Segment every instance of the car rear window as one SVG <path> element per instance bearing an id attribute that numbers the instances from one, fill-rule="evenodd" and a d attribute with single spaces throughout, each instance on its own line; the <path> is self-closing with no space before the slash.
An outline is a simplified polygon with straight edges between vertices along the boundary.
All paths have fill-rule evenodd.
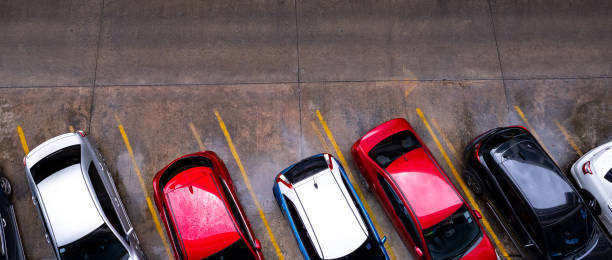
<path id="1" fill-rule="evenodd" d="M 421 147 L 421 145 L 415 136 L 410 131 L 406 130 L 397 133 L 386 138 L 379 143 L 370 150 L 368 154 L 370 157 L 372 159 L 383 168 L 385 168 L 398 158 L 404 154 L 410 151 Z"/>
<path id="2" fill-rule="evenodd" d="M 296 183 L 323 170 L 328 169 L 328 165 L 326 161 L 323 156 L 314 156 L 301 161 L 296 164 L 283 175 L 292 183 Z"/>
<path id="3" fill-rule="evenodd" d="M 52 174 L 69 166 L 80 163 L 81 154 L 81 150 L 80 145 L 72 145 L 59 150 L 47 156 L 35 164 L 30 170 L 30 171 L 35 183 L 37 184 Z"/>
<path id="4" fill-rule="evenodd" d="M 161 191 L 169 181 L 174 177 L 180 173 L 188 169 L 198 167 L 207 167 L 212 169 L 213 165 L 211 160 L 205 157 L 199 156 L 191 156 L 193 157 L 188 157 L 178 160 L 168 167 L 161 177 L 159 181 L 159 187 Z"/>

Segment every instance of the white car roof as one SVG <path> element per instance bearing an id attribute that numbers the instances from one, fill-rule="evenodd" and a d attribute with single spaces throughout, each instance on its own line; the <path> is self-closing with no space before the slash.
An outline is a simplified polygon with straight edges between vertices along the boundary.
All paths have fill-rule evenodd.
<path id="1" fill-rule="evenodd" d="M 101 226 L 104 222 L 90 194 L 83 175 L 80 164 L 74 164 L 63 169 L 51 175 L 40 182 L 37 186 L 53 232 L 58 246 L 60 247 L 70 243 L 88 234 Z"/>
<path id="2" fill-rule="evenodd" d="M 324 170 L 293 185 L 294 187 L 295 196 L 288 196 L 296 206 L 309 234 L 312 239 L 316 239 L 313 244 L 321 257 L 325 259 L 332 259 L 342 257 L 356 250 L 368 238 L 368 233 L 367 228 L 348 191 L 342 180 L 336 164 L 334 171 L 328 169 Z"/>
<path id="3" fill-rule="evenodd" d="M 39 145 L 31 151 L 26 157 L 26 165 L 29 169 L 33 166 L 38 162 L 47 156 L 63 148 L 73 145 L 82 144 L 81 137 L 76 133 L 69 133 L 60 135 L 46 141 Z"/>

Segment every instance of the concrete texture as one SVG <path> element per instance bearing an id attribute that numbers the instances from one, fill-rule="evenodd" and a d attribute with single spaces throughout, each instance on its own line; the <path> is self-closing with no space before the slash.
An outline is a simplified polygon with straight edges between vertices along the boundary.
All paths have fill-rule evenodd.
<path id="1" fill-rule="evenodd" d="M 15 127 L 22 126 L 30 149 L 52 137 L 68 131 L 68 125 L 88 131 L 106 159 L 135 228 L 150 259 L 166 259 L 164 247 L 153 222 L 131 160 L 119 132 L 115 115 L 123 122 L 149 195 L 153 194 L 150 183 L 155 173 L 176 157 L 200 150 L 188 124 L 192 122 L 206 149 L 216 151 L 225 162 L 237 186 L 238 194 L 268 259 L 278 258 L 214 113 L 215 108 L 223 119 L 285 259 L 302 259 L 294 238 L 274 201 L 271 189 L 274 176 L 281 170 L 304 157 L 325 151 L 336 155 L 314 112 L 320 110 L 362 191 L 366 189 L 349 153 L 350 145 L 366 131 L 395 116 L 407 118 L 454 183 L 458 183 L 415 109 L 421 108 L 457 171 L 463 170 L 460 155 L 466 143 L 485 130 L 502 125 L 526 124 L 514 108 L 518 106 L 561 168 L 567 170 L 578 156 L 555 122 L 565 128 L 582 153 L 612 139 L 612 62 L 610 50 L 611 6 L 606 2 L 490 1 L 409 1 L 403 2 L 263 1 L 243 3 L 181 1 L 170 3 L 159 1 L 103 1 L 52 3 L 28 1 L 0 3 L 0 93 L 0 165 L 15 187 L 14 201 L 28 259 L 46 259 L 52 257 L 26 187 L 21 160 L 24 154 Z M 372 194 L 363 192 L 398 259 L 412 259 Z M 518 251 L 484 205 L 485 199 L 476 200 L 509 254 L 517 257 Z"/>
<path id="2" fill-rule="evenodd" d="M 98 76 L 97 82 L 104 85 L 123 84 L 173 84 L 266 82 L 292 82 L 297 80 L 297 62 L 295 22 L 293 1 L 225 1 L 221 0 L 209 1 L 154 1 L 143 0 L 139 1 L 106 1 L 103 16 Z"/>
<path id="3" fill-rule="evenodd" d="M 0 87 L 11 86 L 26 86 L 89 85 L 93 84 L 95 69 L 101 0 L 71 1 L 50 1 L 29 0 L 25 1 L 1 1 L 0 6 Z"/>

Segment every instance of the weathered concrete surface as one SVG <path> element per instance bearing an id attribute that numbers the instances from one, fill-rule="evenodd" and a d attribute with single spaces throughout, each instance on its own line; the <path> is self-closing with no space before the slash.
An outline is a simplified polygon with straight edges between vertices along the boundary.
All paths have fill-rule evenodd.
<path id="1" fill-rule="evenodd" d="M 612 2 L 604 0 L 584 1 L 566 1 L 542 0 L 538 1 L 492 0 L 493 13 L 503 70 L 505 78 L 576 78 L 600 76 L 612 76 L 612 48 Z"/>
<path id="2" fill-rule="evenodd" d="M 0 148 L 0 167 L 12 183 L 14 190 L 13 200 L 24 247 L 27 259 L 49 259 L 54 258 L 51 248 L 46 242 L 42 224 L 39 218 L 38 213 L 31 200 L 31 193 L 27 185 L 22 160 L 25 154 L 17 134 L 17 125 L 22 127 L 30 150 L 52 137 L 69 132 L 70 125 L 77 129 L 87 129 L 91 96 L 91 88 L 0 88 Z"/>
<path id="3" fill-rule="evenodd" d="M 420 79 L 464 79 L 501 78 L 487 1 L 358 1 L 349 3 L 323 0 L 324 1 L 298 1 L 298 16 L 300 63 L 301 80 L 308 82 L 314 81 L 359 80 Z"/>
<path id="4" fill-rule="evenodd" d="M 102 0 L 71 1 L 42 1 L 38 0 L 16 1 L 10 1 L 0 2 L 0 87 L 9 86 L 46 86 L 69 85 L 92 85 L 94 79 L 97 39 L 99 27 L 99 18 Z"/>
<path id="5" fill-rule="evenodd" d="M 297 259 L 301 257 L 294 238 L 273 197 L 272 184 L 277 173 L 299 159 L 299 109 L 296 83 L 284 85 L 232 86 L 153 87 L 110 87 L 96 88 L 95 108 L 91 132 L 112 169 L 116 171 L 116 183 L 147 254 L 154 259 L 165 258 L 165 251 L 146 204 L 144 196 L 116 123 L 114 113 L 120 118 L 130 141 L 149 195 L 153 194 L 151 182 L 157 171 L 179 156 L 199 151 L 198 143 L 188 126 L 190 122 L 194 124 L 206 149 L 215 151 L 226 164 L 236 185 L 239 196 L 256 234 L 262 242 L 264 253 L 270 259 L 277 258 L 266 229 L 250 196 L 236 162 L 230 151 L 214 112 L 216 108 L 225 123 L 248 176 L 273 232 L 286 259 Z"/>
<path id="6" fill-rule="evenodd" d="M 293 1 L 197 1 L 143 1 L 107 1 L 104 9 L 97 83 L 105 85 L 120 84 L 153 84 L 212 83 L 279 82 L 297 82 L 297 58 L 295 28 L 294 7 Z"/>

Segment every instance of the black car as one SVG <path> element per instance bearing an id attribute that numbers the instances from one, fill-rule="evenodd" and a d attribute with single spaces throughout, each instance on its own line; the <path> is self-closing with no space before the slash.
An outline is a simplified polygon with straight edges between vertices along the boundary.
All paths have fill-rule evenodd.
<path id="1" fill-rule="evenodd" d="M 534 253 L 541 259 L 612 259 L 612 245 L 590 212 L 583 200 L 558 167 L 527 129 L 519 126 L 492 129 L 479 136 L 466 147 L 464 154 L 465 169 L 463 173 L 468 186 L 477 195 L 488 195 L 500 215 L 511 228 L 512 238 L 522 247 Z"/>
<path id="2" fill-rule="evenodd" d="M 7 178 L 0 172 L 0 250 L 0 260 L 6 260 L 25 259 L 25 258 L 15 215 L 13 205 L 10 199 L 13 190 L 11 184 Z"/>

